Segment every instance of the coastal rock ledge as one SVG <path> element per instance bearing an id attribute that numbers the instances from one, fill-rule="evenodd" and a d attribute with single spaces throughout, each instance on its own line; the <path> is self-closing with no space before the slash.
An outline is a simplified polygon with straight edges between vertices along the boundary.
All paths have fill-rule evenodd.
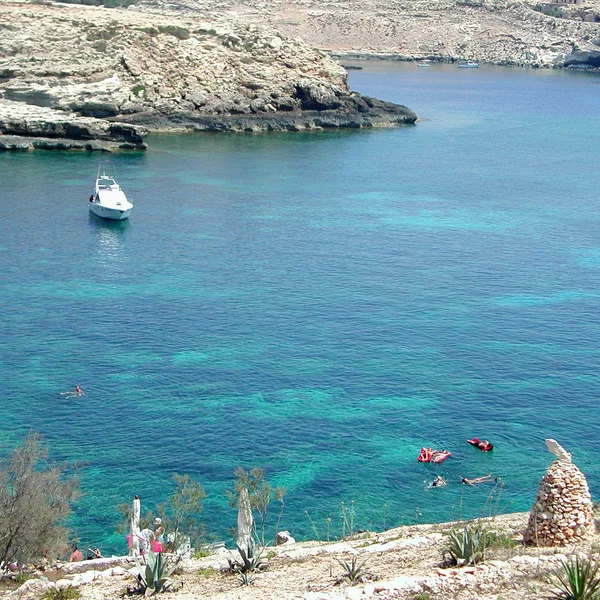
<path id="1" fill-rule="evenodd" d="M 145 128 L 124 123 L 106 121 L 89 117 L 82 117 L 75 114 L 52 109 L 26 105 L 19 103 L 0 100 L 0 150 L 58 149 L 63 150 L 75 149 L 86 150 L 111 151 L 117 149 L 146 149 L 147 145 L 143 141 L 143 137 L 149 132 Z"/>
<path id="2" fill-rule="evenodd" d="M 370 98 L 350 91 L 345 69 L 325 54 L 296 39 L 287 39 L 274 30 L 227 21 L 206 23 L 194 18 L 181 18 L 129 10 L 64 4 L 26 3 L 0 0 L 3 17 L 0 55 L 0 148 L 63 147 L 51 141 L 61 139 L 68 147 L 93 149 L 144 148 L 143 137 L 149 130 L 187 129 L 209 131 L 239 131 L 294 130 L 347 127 L 356 128 L 415 123 L 417 116 L 407 107 Z M 28 138 L 19 143 L 13 136 Z"/>

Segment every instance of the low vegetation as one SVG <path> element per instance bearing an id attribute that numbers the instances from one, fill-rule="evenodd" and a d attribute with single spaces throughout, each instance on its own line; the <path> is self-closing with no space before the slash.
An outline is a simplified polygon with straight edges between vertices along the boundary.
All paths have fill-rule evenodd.
<path id="1" fill-rule="evenodd" d="M 564 562 L 559 570 L 555 573 L 557 590 L 551 595 L 551 600 L 600 600 L 600 578 L 599 573 L 600 565 L 592 559 L 588 558 L 581 559 L 577 556 Z"/>
<path id="2" fill-rule="evenodd" d="M 348 580 L 353 585 L 366 582 L 373 579 L 372 575 L 366 571 L 366 567 L 367 559 L 359 559 L 356 555 L 352 557 L 350 563 L 338 560 L 338 562 L 342 567 L 344 572 L 342 576 L 336 580 L 336 585 L 341 584 L 344 580 Z"/>
<path id="3" fill-rule="evenodd" d="M 228 573 L 237 574 L 241 585 L 250 585 L 253 581 L 253 575 L 257 572 L 265 569 L 267 565 L 263 558 L 264 552 L 264 547 L 259 544 L 251 537 L 248 542 L 246 549 L 237 544 L 237 548 L 241 561 L 234 561 L 228 559 L 229 564 Z"/>
<path id="4" fill-rule="evenodd" d="M 103 6 L 107 8 L 126 7 L 136 4 L 138 0 L 56 0 L 59 2 L 71 4 L 75 4 L 97 6 Z"/>
<path id="5" fill-rule="evenodd" d="M 163 34 L 171 35 L 181 40 L 187 40 L 190 36 L 189 29 L 177 26 L 168 25 L 166 26 L 159 26 L 158 31 Z"/>
<path id="6" fill-rule="evenodd" d="M 50 588 L 42 595 L 41 600 L 74 600 L 80 597 L 80 593 L 79 590 L 71 586 L 60 588 Z"/>

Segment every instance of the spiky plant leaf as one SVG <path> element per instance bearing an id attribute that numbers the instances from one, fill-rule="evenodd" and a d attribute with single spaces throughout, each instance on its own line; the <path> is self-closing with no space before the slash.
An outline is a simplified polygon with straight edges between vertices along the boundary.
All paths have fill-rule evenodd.
<path id="1" fill-rule="evenodd" d="M 484 557 L 485 543 L 485 538 L 477 528 L 465 528 L 461 531 L 453 531 L 449 536 L 449 549 L 458 566 L 463 566 L 475 564 L 482 561 Z"/>
<path id="2" fill-rule="evenodd" d="M 551 597 L 554 600 L 598 600 L 600 597 L 600 578 L 599 573 L 600 565 L 591 559 L 582 559 L 575 557 L 576 558 L 563 562 L 559 570 L 555 573 L 557 590 Z"/>

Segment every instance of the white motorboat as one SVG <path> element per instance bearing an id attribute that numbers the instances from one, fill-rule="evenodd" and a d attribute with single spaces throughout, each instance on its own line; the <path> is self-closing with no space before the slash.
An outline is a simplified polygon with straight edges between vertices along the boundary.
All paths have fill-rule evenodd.
<path id="1" fill-rule="evenodd" d="M 89 208 L 92 213 L 102 218 L 114 220 L 123 220 L 128 218 L 131 212 L 133 205 L 126 197 L 121 188 L 113 177 L 109 176 L 104 172 L 101 175 L 99 170 L 97 176 L 94 193 L 89 197 Z"/>
<path id="2" fill-rule="evenodd" d="M 473 61 L 460 61 L 458 65 L 459 68 L 479 68 L 479 64 L 477 62 Z"/>

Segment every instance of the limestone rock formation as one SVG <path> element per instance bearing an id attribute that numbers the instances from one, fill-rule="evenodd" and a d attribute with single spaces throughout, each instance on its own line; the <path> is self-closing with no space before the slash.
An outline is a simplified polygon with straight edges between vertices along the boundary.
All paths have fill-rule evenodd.
<path id="1" fill-rule="evenodd" d="M 88 117 L 80 117 L 75 114 L 36 106 L 28 106 L 21 103 L 0 100 L 0 150 L 57 149 L 80 149 L 109 151 L 115 149 L 146 149 L 143 137 L 148 133 L 145 128 L 124 123 L 106 121 Z"/>
<path id="2" fill-rule="evenodd" d="M 553 440 L 547 440 L 547 444 L 553 453 L 557 451 L 560 458 L 551 464 L 540 483 L 536 499 L 530 513 L 528 525 L 524 534 L 524 543 L 539 546 L 562 546 L 583 541 L 591 537 L 595 530 L 592 502 L 586 478 L 576 465 L 571 462 L 570 455 Z"/>
<path id="3" fill-rule="evenodd" d="M 279 36 L 276 31 L 229 21 L 200 21 L 197 16 L 184 18 L 102 7 L 40 3 L 22 3 L 15 0 L 0 0 L 2 15 L 0 42 L 0 95 L 5 99 L 0 108 L 0 120 L 6 120 L 5 111 L 9 104 L 34 106 L 79 116 L 144 125 L 157 129 L 189 127 L 194 129 L 229 130 L 297 129 L 327 127 L 366 127 L 395 123 L 414 123 L 417 116 L 406 107 L 374 100 L 349 91 L 345 69 L 322 52 L 312 48 L 300 40 Z M 58 138 L 58 128 L 65 127 L 63 119 L 60 126 L 50 125 L 52 136 L 41 131 L 35 135 Z M 6 134 L 25 135 L 14 128 Z"/>
<path id="4" fill-rule="evenodd" d="M 275 544 L 276 546 L 288 544 L 292 544 L 296 543 L 295 538 L 291 536 L 288 530 L 282 531 L 277 532 L 275 540 Z"/>

